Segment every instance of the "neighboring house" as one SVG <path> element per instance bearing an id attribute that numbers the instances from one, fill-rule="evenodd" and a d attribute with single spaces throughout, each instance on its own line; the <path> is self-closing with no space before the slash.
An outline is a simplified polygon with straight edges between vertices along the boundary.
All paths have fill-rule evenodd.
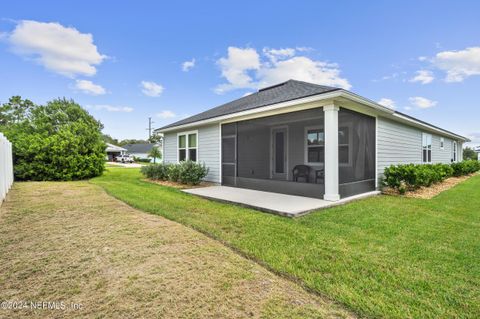
<path id="1" fill-rule="evenodd" d="M 448 163 L 462 160 L 462 144 L 469 139 L 393 110 L 343 89 L 290 80 L 283 83 L 262 89 L 255 93 L 155 130 L 164 134 L 163 158 L 165 162 L 177 162 L 189 159 L 206 164 L 210 171 L 205 180 L 231 186 L 321 198 L 334 201 L 341 198 L 378 189 L 384 168 L 392 164 L 413 163 Z"/>
<path id="2" fill-rule="evenodd" d="M 106 160 L 109 161 L 114 161 L 114 160 L 117 156 L 122 155 L 127 151 L 125 148 L 115 145 L 108 143 L 105 144 L 107 145 L 106 152 Z"/>
<path id="3" fill-rule="evenodd" d="M 153 159 L 148 156 L 150 152 L 154 146 L 159 147 L 160 151 L 162 147 L 156 144 L 144 143 L 138 143 L 136 144 L 128 144 L 124 145 L 125 150 L 126 149 L 127 153 L 135 157 L 136 158 L 144 159 L 148 159 L 152 161 L 153 163 Z"/>
<path id="4" fill-rule="evenodd" d="M 480 162 L 480 146 L 477 146 L 474 150 L 477 154 L 477 158 Z"/>

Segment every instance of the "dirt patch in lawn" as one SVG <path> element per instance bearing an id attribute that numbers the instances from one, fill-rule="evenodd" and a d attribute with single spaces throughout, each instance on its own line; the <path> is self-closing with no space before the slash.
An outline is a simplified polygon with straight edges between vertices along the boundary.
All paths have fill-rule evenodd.
<path id="1" fill-rule="evenodd" d="M 181 183 L 169 181 L 165 181 L 149 179 L 144 179 L 144 181 L 164 186 L 171 187 L 178 189 L 187 189 L 200 188 L 219 185 L 215 183 L 202 181 L 200 184 L 196 185 L 181 184 Z"/>
<path id="2" fill-rule="evenodd" d="M 382 191 L 383 194 L 401 196 L 412 198 L 430 199 L 462 182 L 468 179 L 474 175 L 470 175 L 457 177 L 452 177 L 445 179 L 442 183 L 435 184 L 430 187 L 422 187 L 417 190 L 413 191 L 409 191 L 402 195 L 396 190 L 391 188 L 385 187 Z"/>
<path id="3" fill-rule="evenodd" d="M 107 195 L 100 187 L 84 182 L 31 182 L 15 184 L 7 200 L 0 208 L 0 300 L 12 303 L 24 302 L 28 307 L 21 309 L 0 309 L 0 318 L 90 317 L 101 318 L 242 318 L 249 317 L 294 318 L 350 317 L 354 316 L 335 303 L 307 292 L 294 283 L 273 274 L 257 264 L 238 255 L 218 242 L 191 229 L 158 216 L 142 213 Z M 65 309 L 52 310 L 44 309 L 30 310 L 31 302 L 56 302 L 59 307 L 63 304 Z M 75 310 L 71 303 L 82 309 Z"/>

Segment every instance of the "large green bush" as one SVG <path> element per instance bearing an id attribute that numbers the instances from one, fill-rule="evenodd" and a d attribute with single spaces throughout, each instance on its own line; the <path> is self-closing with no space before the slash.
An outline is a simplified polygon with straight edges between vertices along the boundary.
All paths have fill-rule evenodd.
<path id="1" fill-rule="evenodd" d="M 480 162 L 476 160 L 467 160 L 457 163 L 452 163 L 453 175 L 454 176 L 460 176 L 470 174 L 480 170 Z"/>
<path id="2" fill-rule="evenodd" d="M 144 176 L 150 179 L 161 180 L 168 180 L 169 172 L 169 164 L 164 164 L 160 163 L 162 164 L 157 164 L 142 166 L 141 171 Z"/>
<path id="3" fill-rule="evenodd" d="M 175 182 L 179 182 L 184 184 L 188 184 L 195 185 L 199 184 L 204 177 L 208 174 L 208 168 L 203 164 L 199 164 L 192 161 L 185 161 L 178 164 L 165 164 L 161 163 L 142 167 L 141 171 L 144 176 L 151 179 L 162 180 L 169 180 Z"/>
<path id="4" fill-rule="evenodd" d="M 447 178 L 453 176 L 460 176 L 470 174 L 480 170 L 480 161 L 468 160 L 463 162 L 448 164 L 415 164 L 395 165 L 385 168 L 383 183 L 385 185 L 398 190 L 406 188 L 408 190 L 414 190 L 423 187 L 428 187 L 434 184 L 441 182 Z"/>
<path id="5" fill-rule="evenodd" d="M 105 144 L 102 140 L 101 134 L 102 124 L 72 100 L 58 99 L 41 106 L 32 104 L 25 108 L 21 116 L 17 114 L 14 120 L 7 118 L 0 128 L 13 144 L 14 166 L 15 178 L 21 180 L 75 180 L 88 178 L 101 175 L 104 169 L 105 155 Z M 23 101 L 19 97 L 15 97 L 1 107 L 6 110 L 5 114 L 15 109 L 18 113 L 19 107 L 4 107 L 12 103 L 21 105 Z"/>

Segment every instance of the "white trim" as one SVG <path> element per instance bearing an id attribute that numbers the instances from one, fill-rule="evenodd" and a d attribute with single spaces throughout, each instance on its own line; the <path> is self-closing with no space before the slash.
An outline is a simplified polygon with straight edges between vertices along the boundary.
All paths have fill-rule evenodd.
<path id="1" fill-rule="evenodd" d="M 335 105 L 328 105 L 323 108 L 324 112 L 324 136 L 325 142 L 324 177 L 324 182 L 325 188 L 324 199 L 326 200 L 335 201 L 340 199 L 339 192 L 339 181 L 338 138 L 338 115 L 339 107 Z"/>
<path id="2" fill-rule="evenodd" d="M 433 144 L 433 135 L 430 133 L 422 132 L 422 137 L 421 160 L 422 164 L 430 164 L 432 163 L 433 155 L 432 149 L 433 147 L 432 142 Z M 428 136 L 430 139 L 430 144 L 426 143 L 426 145 L 424 145 L 424 137 L 426 137 L 428 142 Z M 426 147 L 427 152 L 426 157 L 426 161 L 424 161 L 423 154 L 423 153 Z M 428 159 L 428 151 L 430 151 L 430 162 Z M 430 149 L 427 147 L 430 146 Z"/>
<path id="3" fill-rule="evenodd" d="M 223 166 L 222 161 L 222 141 L 223 143 L 222 136 L 222 123 L 219 123 L 219 181 L 218 181 L 221 185 L 222 183 L 223 178 L 222 176 L 223 172 L 222 171 Z"/>
<path id="4" fill-rule="evenodd" d="M 323 104 L 316 104 L 312 102 L 324 101 L 326 105 L 332 102 L 328 100 L 339 98 L 344 98 L 371 108 L 371 109 L 389 116 L 394 119 L 400 119 L 415 125 L 441 134 L 453 138 L 468 142 L 469 140 L 461 136 L 427 124 L 415 119 L 410 118 L 398 113 L 393 110 L 351 92 L 342 89 L 335 91 L 298 99 L 274 104 L 234 113 L 194 122 L 162 129 L 154 130 L 162 133 L 182 129 L 222 121 L 225 123 L 229 121 L 234 122 L 244 119 L 237 119 L 244 116 L 248 119 L 260 117 L 282 113 L 282 109 L 294 106 L 299 107 L 291 110 L 283 110 L 283 112 L 291 112 L 299 110 L 314 108 L 323 106 Z M 260 113 L 273 111 L 274 114 L 263 115 Z M 299 105 L 312 103 L 315 105 Z"/>
<path id="5" fill-rule="evenodd" d="M 190 147 L 189 142 L 189 135 L 196 134 L 196 147 L 191 149 L 196 149 L 196 161 L 194 162 L 198 163 L 199 161 L 199 139 L 198 130 L 192 130 L 190 131 L 178 132 L 176 135 L 176 162 L 180 164 L 179 157 L 179 136 L 185 136 L 186 141 L 185 142 L 186 145 L 185 150 L 185 156 L 186 160 L 189 160 L 189 151 Z"/>
<path id="6" fill-rule="evenodd" d="M 471 140 L 465 139 L 464 137 L 442 130 L 444 129 L 437 128 L 432 126 L 404 116 L 404 115 L 396 113 L 393 114 L 394 118 L 395 117 L 414 124 L 418 127 L 422 128 L 426 128 L 434 132 L 436 132 L 454 139 L 458 139 L 462 140 L 467 141 L 467 142 Z"/>
<path id="7" fill-rule="evenodd" d="M 273 147 L 274 149 L 273 140 L 273 131 L 276 130 L 280 130 L 284 129 L 286 132 L 285 140 L 286 146 L 285 155 L 286 153 L 285 166 L 285 180 L 289 181 L 289 129 L 288 125 L 280 125 L 282 126 L 278 126 L 270 127 L 270 153 L 269 155 L 270 159 L 270 163 L 269 167 L 270 171 L 270 179 L 274 179 L 273 176 L 273 171 L 274 167 L 273 162 L 274 162 L 273 155 Z"/>
<path id="8" fill-rule="evenodd" d="M 346 122 L 345 125 L 338 125 L 338 130 L 344 127 L 348 127 L 349 134 L 348 138 L 349 142 L 348 144 L 337 144 L 340 148 L 340 145 L 346 146 L 348 145 L 348 163 L 343 163 L 339 161 L 339 167 L 351 167 L 353 160 L 353 140 L 352 142 L 353 136 L 353 122 Z M 308 130 L 312 130 L 319 129 L 323 130 L 323 134 L 324 132 L 324 125 L 315 125 L 311 126 L 304 126 L 304 164 L 306 165 L 324 167 L 324 162 L 309 162 L 308 159 Z M 323 144 L 318 146 L 322 146 L 324 149 L 324 153 L 325 155 L 325 139 Z M 319 147 L 317 146 L 310 146 L 313 147 Z M 324 135 L 324 140 L 326 136 Z"/>
<path id="9" fill-rule="evenodd" d="M 375 116 L 375 189 L 378 189 L 379 185 L 378 166 L 378 116 Z"/>
<path id="10" fill-rule="evenodd" d="M 459 161 L 458 158 L 458 145 L 457 141 L 453 140 L 452 143 L 452 156 L 453 162 L 457 162 Z"/>
<path id="11" fill-rule="evenodd" d="M 304 129 L 304 133 L 303 137 L 304 141 L 304 164 L 306 165 L 319 166 L 324 166 L 324 162 L 309 162 L 308 159 L 308 147 L 309 149 L 308 142 L 308 130 L 315 130 L 319 129 L 322 130 L 323 134 L 323 145 L 318 145 L 323 147 L 324 149 L 324 155 L 325 153 L 325 137 L 324 126 L 322 125 L 316 125 L 312 126 L 305 126 Z M 316 146 L 311 146 L 314 147 Z"/>

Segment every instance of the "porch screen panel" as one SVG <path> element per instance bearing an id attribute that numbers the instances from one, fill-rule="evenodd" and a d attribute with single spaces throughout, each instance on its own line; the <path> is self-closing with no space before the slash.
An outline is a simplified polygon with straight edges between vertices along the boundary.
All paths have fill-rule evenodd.
<path id="1" fill-rule="evenodd" d="M 370 190 L 365 188 L 370 188 L 374 185 L 375 173 L 375 118 L 356 112 L 341 108 L 339 112 L 339 135 L 338 139 L 339 147 L 339 181 L 341 185 L 351 185 L 358 184 L 364 183 L 364 186 L 354 186 L 359 190 L 353 192 L 361 192 Z"/>
<path id="2" fill-rule="evenodd" d="M 235 180 L 237 167 L 236 162 L 237 156 L 236 133 L 237 130 L 236 123 L 222 125 L 222 184 L 229 185 L 235 185 Z"/>
<path id="3" fill-rule="evenodd" d="M 310 176 L 308 182 L 304 177 L 297 180 L 302 183 L 323 185 L 323 179 L 316 179 L 315 175 L 317 170 L 323 169 L 323 143 L 317 147 L 321 148 L 318 162 L 308 163 L 307 135 L 309 127 L 323 133 L 324 116 L 322 107 L 308 110 L 282 114 L 238 122 L 237 136 L 238 140 L 238 177 L 243 178 L 276 180 L 294 182 L 292 170 L 299 165 L 306 165 L 310 167 Z M 285 174 L 280 176 L 274 174 Z"/>

